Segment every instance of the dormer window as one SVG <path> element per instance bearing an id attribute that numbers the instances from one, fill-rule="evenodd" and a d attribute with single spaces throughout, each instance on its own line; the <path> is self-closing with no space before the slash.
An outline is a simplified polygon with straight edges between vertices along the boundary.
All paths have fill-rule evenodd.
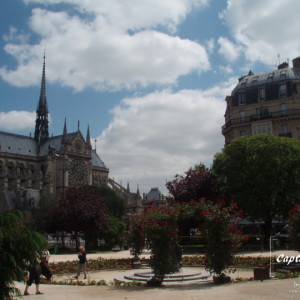
<path id="1" fill-rule="evenodd" d="M 265 101 L 265 88 L 263 87 L 264 88 L 259 88 L 258 91 L 258 101 L 260 102 Z"/>
<path id="2" fill-rule="evenodd" d="M 286 74 L 287 70 L 284 70 L 280 71 L 280 77 L 281 79 L 285 79 L 286 78 Z"/>
<path id="3" fill-rule="evenodd" d="M 241 87 L 245 87 L 247 82 L 247 79 L 243 79 L 241 83 Z"/>
<path id="4" fill-rule="evenodd" d="M 238 105 L 245 105 L 245 92 L 240 92 L 238 95 Z"/>
<path id="5" fill-rule="evenodd" d="M 269 72 L 267 80 L 268 82 L 273 81 L 274 77 L 274 72 L 270 73 Z"/>
<path id="6" fill-rule="evenodd" d="M 252 85 L 256 84 L 258 80 L 258 76 L 254 76 L 252 80 Z"/>

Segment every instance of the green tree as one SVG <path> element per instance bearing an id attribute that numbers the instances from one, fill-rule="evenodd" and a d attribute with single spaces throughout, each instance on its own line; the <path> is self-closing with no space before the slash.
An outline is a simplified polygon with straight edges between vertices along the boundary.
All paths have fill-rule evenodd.
<path id="1" fill-rule="evenodd" d="M 24 272 L 29 265 L 35 265 L 37 262 L 37 254 L 41 255 L 43 250 L 47 244 L 45 237 L 38 233 L 30 230 L 23 224 L 23 218 L 21 212 L 17 211 L 13 211 L 11 212 L 5 213 L 0 216 L 0 254 L 1 252 L 0 261 L 0 299 L 12 299 L 13 294 L 17 294 L 20 295 L 20 291 L 13 284 L 14 281 L 20 281 L 24 280 Z"/>
<path id="2" fill-rule="evenodd" d="M 99 189 L 101 193 L 105 199 L 105 213 L 107 217 L 108 223 L 106 227 L 99 232 L 98 239 L 105 239 L 105 247 L 110 249 L 114 246 L 118 246 L 122 247 L 124 243 L 126 226 L 123 221 L 126 209 L 125 201 L 117 195 L 115 191 L 108 187 L 100 187 Z"/>
<path id="3" fill-rule="evenodd" d="M 272 220 L 281 217 L 286 218 L 290 209 L 297 203 L 299 203 L 300 179 L 300 141 L 289 138 L 278 137 L 267 135 L 256 135 L 249 137 L 242 137 L 235 140 L 224 148 L 221 153 L 216 154 L 213 163 L 212 170 L 217 179 L 218 186 L 223 193 L 223 197 L 232 197 L 243 211 L 245 216 L 249 216 L 253 219 L 262 219 L 264 222 L 264 230 L 265 238 L 270 237 Z"/>
<path id="4" fill-rule="evenodd" d="M 46 195 L 42 195 L 40 200 L 39 203 L 39 207 L 32 210 L 33 224 L 31 225 L 31 229 L 33 229 L 39 232 L 45 232 L 45 226 L 44 219 L 47 214 L 49 210 L 58 204 L 58 199 L 54 196 Z"/>
<path id="5" fill-rule="evenodd" d="M 124 245 L 125 233 L 126 226 L 124 222 L 123 222 L 119 219 L 113 216 L 109 215 L 107 216 L 108 220 L 108 225 L 106 229 L 101 231 L 98 236 L 99 239 L 104 239 L 106 247 L 109 247 L 110 249 L 114 246 L 118 246 L 122 247 Z"/>
<path id="6" fill-rule="evenodd" d="M 106 210 L 106 214 L 117 218 L 121 220 L 124 216 L 126 211 L 126 208 L 125 201 L 117 195 L 115 191 L 108 187 L 100 187 L 99 189 L 106 200 L 105 202 Z"/>

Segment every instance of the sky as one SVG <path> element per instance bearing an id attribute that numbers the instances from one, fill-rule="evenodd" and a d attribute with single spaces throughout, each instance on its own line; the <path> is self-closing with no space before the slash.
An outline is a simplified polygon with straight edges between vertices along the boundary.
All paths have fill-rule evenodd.
<path id="1" fill-rule="evenodd" d="M 85 138 L 89 125 L 93 146 L 110 171 L 109 176 L 126 187 L 128 182 L 133 193 L 139 187 L 140 193 L 147 193 L 153 187 L 157 187 L 166 195 L 165 181 L 172 180 L 176 174 L 183 175 L 190 168 L 201 162 L 210 168 L 215 154 L 221 151 L 225 143 L 220 129 L 224 123 L 225 99 L 238 82 L 238 78 L 250 72 L 261 73 L 276 69 L 277 64 L 300 57 L 300 0 L 294 0 L 139 0 L 0 0 L 0 131 L 26 135 L 34 132 L 37 104 L 39 99 L 44 51 L 46 56 L 47 101 L 50 114 L 49 134 L 62 135 L 64 122 L 66 117 L 68 133 L 76 131 L 78 122 Z"/>

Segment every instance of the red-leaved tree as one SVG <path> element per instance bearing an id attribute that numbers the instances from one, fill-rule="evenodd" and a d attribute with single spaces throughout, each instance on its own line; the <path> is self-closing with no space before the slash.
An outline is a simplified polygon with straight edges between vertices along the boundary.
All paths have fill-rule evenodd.
<path id="1" fill-rule="evenodd" d="M 176 174 L 173 180 L 166 183 L 166 186 L 171 196 L 169 197 L 168 201 L 182 204 L 187 203 L 191 201 L 197 201 L 200 199 L 209 199 L 214 202 L 218 201 L 217 200 L 217 191 L 216 182 L 212 173 L 209 168 L 205 167 L 203 164 L 199 164 L 185 172 L 185 176 L 180 175 Z M 185 236 L 189 235 L 191 229 L 197 227 L 197 222 L 193 217 L 188 220 L 182 219 L 179 223 L 178 229 L 181 236 Z"/>
<path id="2" fill-rule="evenodd" d="M 200 200 L 198 199 L 202 198 L 207 198 L 213 200 L 217 199 L 216 192 L 216 183 L 214 177 L 211 172 L 209 168 L 205 167 L 203 164 L 199 164 L 185 172 L 185 176 L 180 175 L 176 174 L 173 180 L 166 183 L 166 186 L 171 196 L 171 201 L 183 203 Z"/>
<path id="3" fill-rule="evenodd" d="M 99 188 L 88 186 L 82 186 L 80 187 L 76 187 L 68 188 L 62 196 L 57 206 L 53 207 L 48 213 L 45 219 L 46 225 L 46 230 L 49 232 L 64 231 L 77 234 L 80 232 L 84 234 L 86 239 L 89 241 L 93 240 L 101 230 L 105 229 L 108 223 L 105 213 L 105 198 Z"/>

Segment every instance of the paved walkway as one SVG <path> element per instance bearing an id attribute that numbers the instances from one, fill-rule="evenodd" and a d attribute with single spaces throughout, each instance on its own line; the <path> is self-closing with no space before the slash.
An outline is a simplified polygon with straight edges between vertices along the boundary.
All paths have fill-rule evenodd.
<path id="1" fill-rule="evenodd" d="M 35 289 L 34 285 L 28 290 L 33 295 L 21 297 L 30 300 L 45 299 L 49 300 L 104 299 L 114 300 L 118 299 L 147 300 L 164 300 L 168 298 L 172 298 L 172 300 L 193 299 L 203 299 L 207 300 L 214 299 L 230 300 L 241 299 L 245 300 L 248 299 L 295 299 L 300 298 L 300 278 L 295 279 L 275 280 L 268 280 L 260 282 L 242 282 L 218 286 L 211 283 L 178 285 L 167 286 L 160 288 L 136 287 L 95 286 L 69 286 L 47 285 L 41 285 L 40 290 L 44 292 L 44 295 L 35 295 Z M 140 270 L 128 270 L 126 271 L 109 271 L 89 272 L 87 280 L 104 280 L 108 283 L 114 279 L 127 274 L 131 274 L 135 271 Z M 129 251 L 120 251 L 101 254 L 89 254 L 88 259 L 101 257 L 110 258 L 126 258 L 130 257 Z M 54 262 L 70 260 L 77 260 L 76 254 L 72 255 L 52 255 L 49 262 Z M 239 269 L 230 277 L 234 278 L 239 277 L 248 278 L 253 276 L 253 270 L 243 270 Z M 283 253 L 287 256 L 297 255 L 299 252 L 291 251 L 279 251 L 271 253 L 274 255 L 279 255 Z M 268 256 L 270 252 L 262 252 L 242 254 L 249 256 Z M 24 283 L 16 283 L 16 286 L 23 292 L 25 287 Z M 62 276 L 56 276 L 56 279 L 68 279 L 73 275 L 64 275 Z M 140 257 L 147 257 L 150 253 L 145 253 Z"/>
<path id="2" fill-rule="evenodd" d="M 92 254 L 87 254 L 88 259 L 96 259 L 100 257 L 105 258 L 128 258 L 132 257 L 129 252 L 130 251 L 126 250 L 124 251 L 120 251 L 103 253 L 99 254 L 100 253 Z M 50 260 L 50 262 L 55 262 L 71 260 L 78 260 L 77 255 L 75 252 L 72 256 L 72 254 L 64 255 L 51 255 Z M 268 251 L 259 252 L 261 251 L 257 252 L 248 252 L 238 253 L 238 255 L 247 256 L 259 256 L 268 257 L 270 256 L 270 252 Z M 287 256 L 295 256 L 299 254 L 300 253 L 292 250 L 278 250 L 280 251 L 275 251 L 271 252 L 272 256 L 275 255 L 277 256 L 283 253 Z M 150 252 L 145 251 L 139 256 L 142 257 L 150 257 Z"/>

